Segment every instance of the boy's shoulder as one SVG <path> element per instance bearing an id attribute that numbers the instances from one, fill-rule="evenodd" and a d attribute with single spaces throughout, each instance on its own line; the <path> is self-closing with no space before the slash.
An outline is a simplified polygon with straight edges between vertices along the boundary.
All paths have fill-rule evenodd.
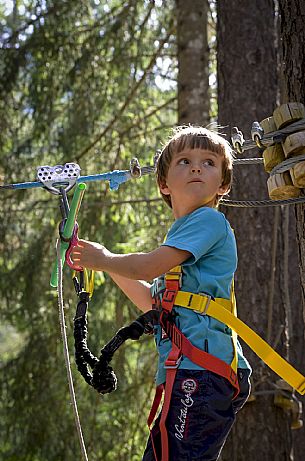
<path id="1" fill-rule="evenodd" d="M 201 207 L 188 214 L 176 220 L 169 231 L 168 237 L 183 233 L 189 238 L 192 236 L 195 238 L 201 239 L 204 234 L 211 234 L 218 239 L 227 235 L 230 225 L 226 219 L 224 214 L 213 208 L 209 207 Z"/>
<path id="2" fill-rule="evenodd" d="M 214 250 L 219 249 L 228 242 L 228 248 L 234 250 L 234 237 L 229 224 L 223 214 L 217 210 L 206 207 L 201 207 L 174 222 L 167 235 L 163 245 L 170 246 L 187 251 L 192 254 L 193 258 L 191 258 L 183 265 L 190 265 L 197 261 L 203 256 Z"/>

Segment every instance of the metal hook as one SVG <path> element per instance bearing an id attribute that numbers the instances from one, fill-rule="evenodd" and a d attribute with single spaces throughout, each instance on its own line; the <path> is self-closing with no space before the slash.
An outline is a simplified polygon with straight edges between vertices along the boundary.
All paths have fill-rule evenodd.
<path id="1" fill-rule="evenodd" d="M 133 178 L 140 178 L 141 176 L 141 169 L 140 164 L 137 158 L 132 158 L 130 162 L 130 173 Z"/>
<path id="2" fill-rule="evenodd" d="M 157 165 L 160 157 L 162 153 L 163 152 L 159 149 L 160 150 L 157 150 L 154 156 L 153 163 L 154 161 L 154 166 L 155 170 L 157 169 Z"/>

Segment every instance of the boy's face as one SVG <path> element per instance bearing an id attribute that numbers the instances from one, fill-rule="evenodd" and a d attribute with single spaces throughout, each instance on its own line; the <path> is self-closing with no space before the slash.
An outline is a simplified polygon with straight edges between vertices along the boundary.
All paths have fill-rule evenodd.
<path id="1" fill-rule="evenodd" d="M 170 195 L 173 211 L 176 218 L 183 216 L 191 212 L 200 207 L 205 206 L 214 207 L 216 195 L 222 195 L 228 191 L 228 186 L 222 186 L 222 171 L 223 157 L 213 152 L 201 149 L 186 149 L 174 155 L 171 161 L 169 168 L 165 185 L 160 186 L 160 191 L 166 195 Z"/>

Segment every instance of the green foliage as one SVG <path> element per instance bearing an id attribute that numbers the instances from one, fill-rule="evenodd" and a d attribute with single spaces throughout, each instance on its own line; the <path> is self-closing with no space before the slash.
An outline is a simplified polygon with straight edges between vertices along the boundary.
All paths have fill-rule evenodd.
<path id="1" fill-rule="evenodd" d="M 114 169 L 126 169 L 132 157 L 137 156 L 141 164 L 151 164 L 154 154 L 168 134 L 168 128 L 176 122 L 176 68 L 172 1 L 108 0 L 51 0 L 35 2 L 24 0 L 15 2 L 12 10 L 0 4 L 0 33 L 2 45 L 0 60 L 0 180 L 5 183 L 35 180 L 37 166 L 77 161 L 81 166 L 83 174 L 99 173 Z M 81 457 L 69 397 L 58 318 L 56 293 L 49 286 L 50 271 L 55 255 L 55 244 L 60 216 L 57 198 L 41 189 L 22 191 L 1 191 L 0 247 L 1 336 L 3 352 L 1 366 L 0 431 L 3 436 L 0 445 L 1 459 L 22 461 L 73 460 Z M 72 320 L 76 301 L 70 278 L 70 271 L 65 269 L 65 297 L 67 330 L 76 392 L 84 434 L 90 460 L 139 460 L 147 437 L 145 422 L 152 391 L 155 356 L 153 340 L 149 336 L 139 343 L 129 344 L 118 353 L 113 363 L 119 379 L 118 392 L 102 398 L 85 384 L 75 370 L 73 355 Z M 110 192 L 106 183 L 91 183 L 85 195 L 79 220 L 82 237 L 102 242 L 112 250 L 122 252 L 150 250 L 161 242 L 171 217 L 157 196 L 154 178 L 146 177 L 125 184 L 116 192 Z M 89 314 L 89 346 L 97 356 L 100 348 L 118 328 L 137 316 L 136 308 L 122 296 L 109 278 L 98 279 Z"/>

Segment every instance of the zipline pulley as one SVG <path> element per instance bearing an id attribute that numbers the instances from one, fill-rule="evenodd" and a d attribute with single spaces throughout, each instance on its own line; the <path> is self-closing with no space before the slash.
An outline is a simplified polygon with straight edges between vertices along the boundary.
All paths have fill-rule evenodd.
<path id="1" fill-rule="evenodd" d="M 46 189 L 52 193 L 57 195 L 63 193 L 60 191 L 64 190 L 67 192 L 72 189 L 75 185 L 77 180 L 80 176 L 81 169 L 78 164 L 74 163 L 67 163 L 64 165 L 48 166 L 48 165 L 37 167 L 37 180 L 41 182 Z"/>

